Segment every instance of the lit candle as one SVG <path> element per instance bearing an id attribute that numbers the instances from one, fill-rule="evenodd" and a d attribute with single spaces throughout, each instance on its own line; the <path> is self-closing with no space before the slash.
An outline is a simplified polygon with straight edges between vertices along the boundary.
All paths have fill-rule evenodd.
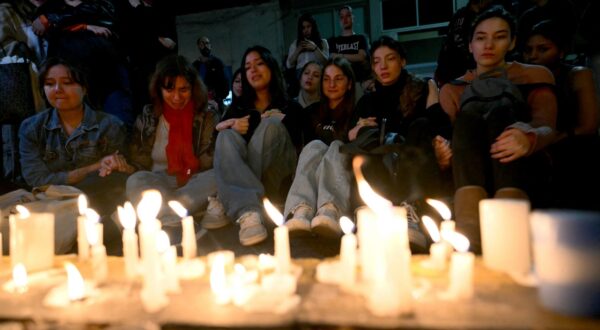
<path id="1" fill-rule="evenodd" d="M 78 198 L 78 203 L 79 215 L 77 218 L 77 236 L 78 252 L 79 260 L 82 261 L 89 259 L 89 244 L 87 240 L 86 227 L 85 225 L 86 221 L 85 212 L 88 207 L 88 203 L 84 194 L 80 194 Z"/>
<path id="2" fill-rule="evenodd" d="M 189 260 L 195 258 L 197 253 L 197 245 L 193 217 L 187 215 L 187 211 L 182 204 L 177 201 L 169 201 L 168 204 L 178 216 L 182 218 L 182 247 L 183 257 L 185 260 Z"/>
<path id="3" fill-rule="evenodd" d="M 71 302 L 80 301 L 84 299 L 86 294 L 85 291 L 85 283 L 78 269 L 71 263 L 67 262 L 64 266 L 66 270 L 67 274 L 67 293 L 68 297 Z"/>
<path id="4" fill-rule="evenodd" d="M 97 218 L 99 218 L 98 214 L 91 209 L 86 209 L 86 218 L 89 220 L 86 222 L 87 228 L 86 227 L 87 241 L 92 245 L 91 251 L 92 271 L 93 269 L 94 279 L 97 285 L 105 283 L 108 276 L 108 268 L 106 248 L 99 240 L 99 236 L 97 224 Z"/>
<path id="5" fill-rule="evenodd" d="M 275 243 L 274 252 L 276 260 L 276 271 L 279 273 L 289 273 L 291 265 L 289 238 L 288 228 L 283 225 L 283 216 L 271 203 L 268 199 L 264 198 L 263 201 L 264 206 L 267 213 L 271 219 L 277 226 L 274 231 L 274 235 Z"/>
<path id="6" fill-rule="evenodd" d="M 0 233 L 0 257 L 4 256 L 3 255 L 3 239 L 1 231 Z M 0 211 L 0 230 L 2 227 L 2 223 L 3 219 L 1 209 Z"/>
<path id="7" fill-rule="evenodd" d="M 16 206 L 18 214 L 9 216 L 10 236 L 10 245 L 11 267 L 22 262 L 29 271 L 33 271 L 47 269 L 53 267 L 54 253 L 54 214 L 50 213 L 30 213 L 27 208 L 21 205 Z"/>
<path id="8" fill-rule="evenodd" d="M 13 274 L 13 286 L 14 292 L 19 293 L 23 293 L 27 291 L 28 289 L 28 279 L 27 272 L 25 266 L 21 263 L 18 264 L 14 266 L 12 276 Z"/>
<path id="9" fill-rule="evenodd" d="M 430 251 L 429 266 L 433 269 L 438 270 L 442 270 L 446 268 L 447 258 L 446 249 L 446 245 L 442 243 L 439 231 L 437 226 L 433 220 L 427 216 L 423 216 L 422 221 L 426 228 L 429 234 L 434 242 L 430 247 Z"/>
<path id="10" fill-rule="evenodd" d="M 344 286 L 353 286 L 356 280 L 356 269 L 357 257 L 356 253 L 357 247 L 357 241 L 356 237 L 353 233 L 354 225 L 352 221 L 347 217 L 343 216 L 340 220 L 340 225 L 344 234 L 341 241 L 340 254 L 340 283 Z"/>
<path id="11" fill-rule="evenodd" d="M 118 206 L 117 210 L 120 221 L 124 229 L 122 238 L 123 244 L 123 252 L 126 277 L 132 279 L 136 277 L 138 273 L 139 256 L 138 255 L 138 238 L 135 232 L 136 218 L 135 210 L 130 202 L 126 202 L 124 207 Z"/>
<path id="12" fill-rule="evenodd" d="M 166 291 L 170 293 L 180 293 L 180 288 L 179 281 L 177 273 L 177 256 L 176 247 L 170 245 L 170 240 L 168 235 L 165 231 L 161 230 L 158 235 L 157 240 L 157 249 L 159 253 L 162 257 L 162 261 L 163 279 Z"/>
<path id="13" fill-rule="evenodd" d="M 230 294 L 229 289 L 227 284 L 227 280 L 225 270 L 225 260 L 224 255 L 218 254 L 215 256 L 211 266 L 210 279 L 210 283 L 211 289 L 215 297 L 217 304 L 222 305 L 229 303 L 230 299 Z"/>
<path id="14" fill-rule="evenodd" d="M 474 259 L 474 255 L 472 252 L 468 252 L 469 246 L 469 241 L 465 236 L 456 232 L 446 238 L 456 250 L 451 256 L 450 273 L 448 292 L 449 296 L 453 299 L 471 299 L 474 293 L 473 275 Z"/>
<path id="15" fill-rule="evenodd" d="M 441 243 L 445 246 L 446 252 L 446 259 L 450 258 L 453 251 L 452 245 L 443 238 L 448 236 L 455 232 L 455 228 L 456 224 L 455 221 L 451 220 L 451 212 L 447 205 L 439 200 L 431 199 L 426 199 L 426 202 L 431 206 L 439 213 L 443 220 L 440 225 L 441 239 Z"/>

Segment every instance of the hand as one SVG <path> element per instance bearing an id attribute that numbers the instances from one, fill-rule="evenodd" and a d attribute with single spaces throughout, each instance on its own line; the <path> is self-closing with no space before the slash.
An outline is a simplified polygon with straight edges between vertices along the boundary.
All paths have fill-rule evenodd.
<path id="1" fill-rule="evenodd" d="M 32 29 L 34 33 L 38 36 L 43 36 L 46 31 L 46 28 L 39 17 L 37 17 L 32 23 Z"/>
<path id="2" fill-rule="evenodd" d="M 218 112 L 218 103 L 214 100 L 208 100 L 207 105 L 208 109 Z"/>
<path id="3" fill-rule="evenodd" d="M 283 114 L 279 109 L 273 109 L 266 111 L 261 114 L 261 118 L 263 119 L 272 117 L 277 119 L 281 121 L 285 116 L 284 112 Z"/>
<path id="4" fill-rule="evenodd" d="M 428 108 L 432 105 L 438 103 L 439 103 L 439 89 L 435 80 L 431 79 L 428 82 L 428 94 L 426 104 L 426 108 Z"/>
<path id="5" fill-rule="evenodd" d="M 128 173 L 132 171 L 132 167 L 128 164 L 124 156 L 118 153 L 118 151 L 113 154 L 106 156 L 101 159 L 100 163 L 99 176 L 106 176 L 110 174 L 114 171 L 124 172 Z"/>
<path id="6" fill-rule="evenodd" d="M 356 138 L 360 129 L 365 126 L 376 127 L 378 126 L 376 121 L 376 117 L 370 117 L 366 118 L 359 118 L 359 119 L 355 127 L 351 129 L 348 133 L 348 137 L 350 141 L 354 141 Z"/>
<path id="7" fill-rule="evenodd" d="M 444 138 L 438 135 L 434 138 L 433 142 L 434 152 L 439 166 L 442 171 L 450 167 L 452 156 L 452 151 L 450 146 L 450 142 Z"/>
<path id="8" fill-rule="evenodd" d="M 247 116 L 239 118 L 232 119 L 233 123 L 232 122 L 231 128 L 238 132 L 239 134 L 244 135 L 248 132 L 249 126 L 249 115 L 247 115 Z"/>
<path id="9" fill-rule="evenodd" d="M 528 152 L 531 146 L 529 139 L 525 133 L 517 129 L 512 128 L 504 131 L 496 138 L 496 142 L 492 144 L 490 151 L 492 158 L 497 159 L 502 163 L 508 163 L 526 155 Z"/>
<path id="10" fill-rule="evenodd" d="M 300 46 L 303 50 L 309 51 L 313 51 L 317 49 L 318 48 L 316 44 L 313 41 L 309 40 L 303 40 L 305 41 L 301 41 Z"/>
<path id="11" fill-rule="evenodd" d="M 111 36 L 112 33 L 111 30 L 105 27 L 98 26 L 94 25 L 87 25 L 87 30 L 91 31 L 96 35 L 100 36 L 107 37 Z"/>
<path id="12" fill-rule="evenodd" d="M 159 41 L 165 48 L 170 49 L 174 49 L 176 45 L 176 43 L 171 39 L 167 37 L 158 37 Z"/>

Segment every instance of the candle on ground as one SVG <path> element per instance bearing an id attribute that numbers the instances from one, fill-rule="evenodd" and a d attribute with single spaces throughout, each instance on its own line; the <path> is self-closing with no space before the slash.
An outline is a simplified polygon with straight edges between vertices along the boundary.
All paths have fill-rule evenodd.
<path id="1" fill-rule="evenodd" d="M 68 298 L 71 302 L 80 301 L 84 299 L 86 295 L 85 288 L 85 283 L 78 269 L 71 263 L 67 262 L 64 266 L 66 270 L 67 274 L 67 292 Z"/>
<path id="2" fill-rule="evenodd" d="M 340 284 L 343 286 L 352 286 L 356 281 L 357 251 L 357 240 L 355 235 L 353 234 L 354 226 L 353 222 L 347 217 L 343 216 L 340 220 L 340 225 L 344 234 L 341 241 L 340 252 Z"/>
<path id="3" fill-rule="evenodd" d="M 21 205 L 15 206 L 19 214 L 9 215 L 10 239 L 10 254 L 12 267 L 19 263 L 23 263 L 29 271 L 36 271 L 50 268 L 53 266 L 54 254 L 54 214 L 50 213 L 30 213 L 28 209 Z"/>
<path id="4" fill-rule="evenodd" d="M 183 257 L 185 260 L 189 260 L 195 258 L 197 253 L 197 246 L 195 230 L 193 217 L 187 215 L 187 211 L 182 204 L 177 201 L 169 201 L 168 204 L 178 216 L 182 218 L 182 239 L 181 243 L 182 247 Z"/>
<path id="5" fill-rule="evenodd" d="M 474 255 L 472 252 L 468 252 L 469 246 L 469 241 L 464 235 L 455 232 L 455 233 L 447 238 L 456 250 L 452 255 L 451 258 L 448 293 L 452 299 L 462 300 L 465 299 L 471 299 L 474 294 L 473 274 L 474 262 Z"/>
<path id="6" fill-rule="evenodd" d="M 158 235 L 157 240 L 157 249 L 161 257 L 162 270 L 165 289 L 168 293 L 180 293 L 180 288 L 177 270 L 177 256 L 176 247 L 170 245 L 170 240 L 168 235 L 165 231 L 161 230 Z"/>
<path id="7" fill-rule="evenodd" d="M 274 239 L 275 241 L 274 252 L 276 260 L 276 272 L 281 273 L 290 273 L 291 261 L 288 228 L 283 225 L 283 216 L 271 203 L 268 199 L 264 198 L 263 201 L 264 206 L 267 213 L 271 219 L 277 226 L 274 231 Z"/>
<path id="8" fill-rule="evenodd" d="M 98 226 L 95 221 L 97 214 L 96 212 L 90 209 L 86 209 L 86 216 L 88 220 L 86 224 L 87 241 L 92 245 L 91 254 L 92 268 L 94 276 L 94 279 L 97 285 L 105 283 L 108 276 L 108 268 L 106 248 L 99 240 Z"/>
<path id="9" fill-rule="evenodd" d="M 423 216 L 422 221 L 426 228 L 429 234 L 434 242 L 430 247 L 430 251 L 429 266 L 433 269 L 438 270 L 442 270 L 446 268 L 447 258 L 446 250 L 446 246 L 442 243 L 439 231 L 437 226 L 433 220 L 427 216 Z"/>
<path id="10" fill-rule="evenodd" d="M 124 207 L 119 206 L 117 210 L 120 221 L 124 229 L 122 238 L 123 244 L 123 253 L 126 277 L 132 279 L 136 277 L 138 273 L 139 256 L 138 255 L 138 238 L 135 232 L 136 218 L 135 210 L 130 202 L 126 202 Z"/>
<path id="11" fill-rule="evenodd" d="M 89 257 L 89 244 L 87 240 L 86 227 L 86 219 L 85 212 L 88 207 L 88 201 L 84 194 L 80 194 L 78 198 L 78 203 L 79 215 L 77 218 L 77 236 L 78 252 L 78 256 L 80 261 L 86 261 Z"/>
<path id="12" fill-rule="evenodd" d="M 455 232 L 455 221 L 451 220 L 451 212 L 448 206 L 444 203 L 438 200 L 432 199 L 427 199 L 426 202 L 431 206 L 439 213 L 443 220 L 440 225 L 441 239 L 441 243 L 445 246 L 446 254 L 446 259 L 450 258 L 453 251 L 452 245 L 447 241 L 443 238 Z"/>

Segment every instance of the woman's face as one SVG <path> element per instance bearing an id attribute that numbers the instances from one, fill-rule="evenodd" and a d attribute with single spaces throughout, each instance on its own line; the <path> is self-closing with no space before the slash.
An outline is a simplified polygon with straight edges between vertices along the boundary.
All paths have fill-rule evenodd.
<path id="1" fill-rule="evenodd" d="M 241 73 L 238 73 L 234 78 L 232 86 L 232 91 L 235 97 L 240 97 L 242 93 L 242 84 Z"/>
<path id="2" fill-rule="evenodd" d="M 312 32 L 312 25 L 310 22 L 304 21 L 302 23 L 302 33 L 304 37 L 308 39 L 311 36 Z"/>
<path id="3" fill-rule="evenodd" d="M 324 69 L 323 76 L 323 93 L 329 101 L 330 105 L 336 105 L 343 100 L 343 98 L 346 92 L 351 89 L 351 81 L 343 72 L 340 68 L 334 65 L 329 65 Z"/>
<path id="4" fill-rule="evenodd" d="M 563 54 L 558 47 L 552 40 L 548 39 L 541 35 L 533 35 L 528 39 L 523 55 L 525 62 L 534 64 L 543 65 L 548 67 L 552 67 L 560 61 Z"/>
<path id="5" fill-rule="evenodd" d="M 406 60 L 399 55 L 396 51 L 386 46 L 381 46 L 374 51 L 373 56 L 372 69 L 375 73 L 378 80 L 382 85 L 386 86 L 394 84 L 397 81 L 401 74 L 402 70 L 406 64 Z"/>
<path id="6" fill-rule="evenodd" d="M 261 57 L 258 52 L 252 51 L 246 55 L 245 62 L 245 71 L 248 82 L 253 89 L 258 91 L 259 90 L 268 89 L 269 85 L 271 81 L 271 71 L 270 69 Z"/>
<path id="7" fill-rule="evenodd" d="M 321 73 L 321 69 L 319 65 L 313 63 L 307 66 L 302 73 L 301 78 L 300 85 L 301 83 L 301 88 L 310 94 L 314 93 L 318 91 L 320 87 Z"/>
<path id="8" fill-rule="evenodd" d="M 499 67 L 505 64 L 505 55 L 514 48 L 515 41 L 511 36 L 510 26 L 504 19 L 497 17 L 493 17 L 484 20 L 477 25 L 474 32 L 472 40 L 470 41 L 469 48 L 477 64 L 477 70 L 483 72 Z"/>
<path id="9" fill-rule="evenodd" d="M 44 81 L 44 92 L 50 104 L 59 111 L 83 110 L 83 101 L 86 91 L 81 85 L 72 79 L 70 71 L 66 66 L 58 64 L 49 69 Z"/>
<path id="10" fill-rule="evenodd" d="M 168 106 L 174 109 L 183 109 L 188 103 L 192 97 L 192 87 L 190 83 L 182 76 L 176 76 L 174 84 L 171 88 L 163 87 L 161 88 L 162 96 L 163 100 L 167 103 Z"/>

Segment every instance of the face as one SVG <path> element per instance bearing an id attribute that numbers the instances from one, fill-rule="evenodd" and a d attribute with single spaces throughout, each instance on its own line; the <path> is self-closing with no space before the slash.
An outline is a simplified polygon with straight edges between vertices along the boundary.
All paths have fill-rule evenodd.
<path id="1" fill-rule="evenodd" d="M 551 40 L 539 35 L 533 35 L 528 40 L 523 55 L 525 62 L 535 64 L 551 67 L 559 62 L 563 54 L 555 43 Z"/>
<path id="2" fill-rule="evenodd" d="M 197 46 L 202 55 L 207 56 L 209 56 L 211 52 L 211 45 L 210 40 L 206 37 L 202 37 L 198 42 Z"/>
<path id="3" fill-rule="evenodd" d="M 188 103 L 192 97 L 192 87 L 190 83 L 182 76 L 176 77 L 174 86 L 171 88 L 161 87 L 162 96 L 163 100 L 173 109 L 183 109 Z"/>
<path id="4" fill-rule="evenodd" d="M 327 97 L 330 103 L 334 103 L 337 105 L 343 98 L 346 92 L 351 89 L 351 81 L 343 72 L 340 68 L 334 65 L 329 65 L 324 69 L 323 76 L 323 85 L 322 87 L 324 95 Z"/>
<path id="5" fill-rule="evenodd" d="M 245 69 L 246 77 L 251 87 L 258 90 L 268 89 L 271 78 L 271 71 L 267 65 L 264 61 L 256 51 L 251 51 L 253 52 L 248 53 L 245 59 Z"/>
<path id="6" fill-rule="evenodd" d="M 351 29 L 353 26 L 353 17 L 351 11 L 346 8 L 343 8 L 339 13 L 340 24 L 343 29 Z"/>
<path id="7" fill-rule="evenodd" d="M 309 22 L 305 21 L 303 22 L 302 23 L 302 32 L 304 37 L 308 39 L 311 36 L 312 32 L 312 24 Z"/>
<path id="8" fill-rule="evenodd" d="M 242 84 L 241 73 L 238 73 L 234 78 L 232 86 L 233 94 L 237 97 L 241 96 L 242 92 Z"/>
<path id="9" fill-rule="evenodd" d="M 308 65 L 304 70 L 301 77 L 301 81 L 300 81 L 302 89 L 309 93 L 317 92 L 320 86 L 321 74 L 321 69 L 318 65 L 313 63 Z"/>
<path id="10" fill-rule="evenodd" d="M 470 41 L 469 48 L 477 64 L 478 71 L 484 72 L 501 66 L 505 64 L 505 57 L 506 53 L 513 49 L 515 44 L 515 40 L 511 38 L 511 32 L 508 23 L 503 19 L 496 17 L 492 17 L 479 23 L 475 29 L 472 40 Z"/>
<path id="11" fill-rule="evenodd" d="M 69 69 L 63 65 L 56 65 L 50 68 L 44 81 L 44 91 L 49 103 L 59 111 L 83 110 L 83 101 L 85 94 L 85 89 L 78 83 L 72 79 Z"/>
<path id="12" fill-rule="evenodd" d="M 374 51 L 373 55 L 372 70 L 374 71 L 379 82 L 384 86 L 392 85 L 397 81 L 401 74 L 402 70 L 406 64 L 406 60 L 399 55 L 396 51 L 386 46 L 381 46 Z"/>

